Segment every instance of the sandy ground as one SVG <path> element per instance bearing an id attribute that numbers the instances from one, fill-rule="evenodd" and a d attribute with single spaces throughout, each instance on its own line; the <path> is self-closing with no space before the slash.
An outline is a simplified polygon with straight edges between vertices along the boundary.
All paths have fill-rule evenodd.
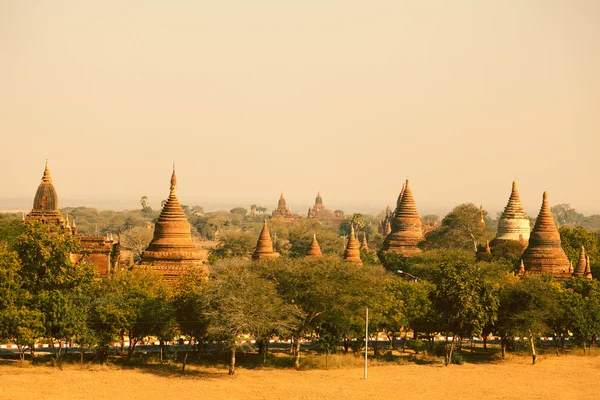
<path id="1" fill-rule="evenodd" d="M 117 399 L 121 400 L 138 399 L 203 399 L 427 399 L 600 399 L 600 357 L 571 356 L 565 357 L 545 356 L 533 367 L 527 358 L 518 358 L 490 364 L 467 364 L 447 367 L 415 364 L 370 367 L 368 380 L 362 379 L 363 370 L 359 368 L 301 371 L 275 369 L 251 370 L 239 369 L 234 377 L 228 376 L 224 370 L 208 369 L 196 369 L 184 377 L 166 371 L 130 370 L 113 367 L 101 370 L 95 367 L 86 369 L 70 366 L 62 370 L 49 367 L 28 367 L 0 366 L 0 399 Z"/>

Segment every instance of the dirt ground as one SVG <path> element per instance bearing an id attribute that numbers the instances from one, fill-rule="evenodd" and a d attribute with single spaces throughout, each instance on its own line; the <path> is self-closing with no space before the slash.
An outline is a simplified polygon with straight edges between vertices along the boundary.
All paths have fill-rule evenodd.
<path id="1" fill-rule="evenodd" d="M 454 365 L 448 367 L 416 364 L 375 366 L 370 368 L 368 379 L 364 381 L 362 368 L 353 367 L 341 369 L 300 371 L 276 369 L 248 370 L 240 368 L 234 376 L 228 376 L 226 370 L 191 368 L 189 374 L 182 377 L 174 369 L 134 369 L 87 367 L 70 366 L 60 369 L 49 367 L 0 365 L 0 399 L 59 399 L 63 400 L 86 399 L 179 399 L 245 399 L 434 399 L 600 399 L 600 356 L 543 356 L 537 365 L 531 366 L 529 358 L 517 357 L 495 363 Z"/>

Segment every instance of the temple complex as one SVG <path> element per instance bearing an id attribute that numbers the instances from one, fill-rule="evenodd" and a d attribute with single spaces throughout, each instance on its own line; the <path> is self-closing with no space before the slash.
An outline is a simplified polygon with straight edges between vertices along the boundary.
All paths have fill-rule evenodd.
<path id="1" fill-rule="evenodd" d="M 379 221 L 378 228 L 378 232 L 383 235 L 387 236 L 391 231 L 390 227 L 390 232 L 386 232 L 388 226 L 391 226 L 391 222 L 393 219 L 393 213 L 389 204 L 388 204 L 386 208 L 384 217 L 383 219 Z"/>
<path id="2" fill-rule="evenodd" d="M 291 209 L 287 206 L 283 193 L 282 193 L 278 202 L 278 204 L 277 208 L 273 211 L 272 216 L 272 218 L 277 218 L 286 220 L 290 220 L 294 218 L 292 218 L 292 213 Z"/>
<path id="3" fill-rule="evenodd" d="M 197 250 L 192 240 L 190 225 L 179 202 L 176 191 L 177 183 L 175 169 L 173 169 L 170 185 L 170 194 L 155 225 L 154 236 L 152 240 L 141 256 L 141 266 L 160 272 L 165 280 L 173 280 L 192 268 L 200 268 L 203 263 L 203 258 Z"/>
<path id="4" fill-rule="evenodd" d="M 362 261 L 360 257 L 360 245 L 356 237 L 353 225 L 351 223 L 351 230 L 343 257 L 347 261 L 356 263 L 362 265 Z"/>
<path id="5" fill-rule="evenodd" d="M 35 195 L 32 209 L 25 219 L 39 222 L 44 224 L 53 225 L 64 229 L 65 234 L 74 236 L 80 240 L 82 250 L 80 254 L 70 254 L 71 262 L 77 263 L 83 260 L 94 265 L 97 273 L 101 276 L 105 276 L 118 266 L 119 258 L 119 247 L 112 237 L 106 236 L 85 236 L 78 233 L 75 221 L 69 221 L 68 215 L 65 219 L 60 212 L 57 192 L 53 184 L 48 164 L 47 158 L 42 178 Z"/>
<path id="6" fill-rule="evenodd" d="M 417 210 L 408 179 L 406 182 L 399 198 L 399 202 L 395 211 L 393 221 L 391 225 L 391 232 L 386 238 L 383 243 L 382 250 L 392 252 L 406 256 L 421 252 L 417 245 L 424 239 L 422 228 L 422 222 Z"/>
<path id="7" fill-rule="evenodd" d="M 308 258 L 322 258 L 323 256 L 319 245 L 316 238 L 316 234 L 315 234 L 310 244 L 307 252 L 305 257 Z"/>
<path id="8" fill-rule="evenodd" d="M 279 257 L 279 253 L 275 252 L 273 249 L 273 243 L 267 226 L 267 222 L 265 219 L 263 227 L 259 236 L 255 250 L 252 256 L 252 259 L 255 260 L 270 259 Z"/>
<path id="9" fill-rule="evenodd" d="M 498 222 L 497 234 L 490 244 L 493 247 L 497 245 L 511 241 L 520 243 L 524 249 L 527 245 L 529 240 L 531 230 L 529 217 L 527 216 L 521 203 L 517 188 L 517 184 L 515 180 L 512 184 L 512 190 L 507 204 Z"/>
<path id="10" fill-rule="evenodd" d="M 559 279 L 563 279 L 567 278 L 571 275 L 569 271 L 572 267 L 561 245 L 561 238 L 553 218 L 550 211 L 547 192 L 544 192 L 542 205 L 533 230 L 530 235 L 528 246 L 525 250 L 521 258 L 524 266 L 524 274 L 543 275 L 550 275 L 555 278 Z"/>

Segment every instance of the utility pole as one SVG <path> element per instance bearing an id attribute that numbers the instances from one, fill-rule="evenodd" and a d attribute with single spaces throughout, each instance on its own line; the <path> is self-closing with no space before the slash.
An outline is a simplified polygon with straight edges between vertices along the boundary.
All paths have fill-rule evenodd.
<path id="1" fill-rule="evenodd" d="M 368 323 L 369 319 L 368 314 L 368 308 L 366 308 L 366 314 L 365 335 L 365 343 L 364 372 L 364 379 L 367 379 L 368 375 Z"/>

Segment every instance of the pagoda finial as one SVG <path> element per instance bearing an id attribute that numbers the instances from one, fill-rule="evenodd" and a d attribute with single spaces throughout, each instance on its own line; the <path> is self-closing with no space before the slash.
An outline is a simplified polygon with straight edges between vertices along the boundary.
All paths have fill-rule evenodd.
<path id="1" fill-rule="evenodd" d="M 50 173 L 48 162 L 48 157 L 46 157 L 44 173 L 43 174 L 42 181 L 45 182 L 51 182 L 52 180 Z"/>
<path id="2" fill-rule="evenodd" d="M 176 177 L 175 166 L 175 162 L 173 162 L 173 170 L 171 179 L 170 184 L 170 191 L 172 195 L 176 194 L 177 179 Z"/>

